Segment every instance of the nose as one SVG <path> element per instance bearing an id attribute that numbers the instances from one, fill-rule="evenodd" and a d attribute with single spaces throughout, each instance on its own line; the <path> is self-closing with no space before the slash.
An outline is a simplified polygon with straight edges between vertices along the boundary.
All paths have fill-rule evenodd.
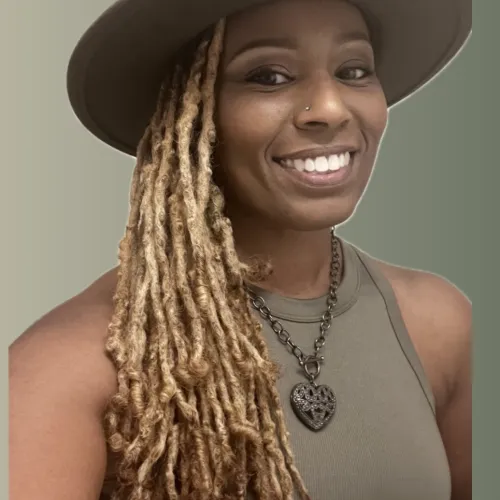
<path id="1" fill-rule="evenodd" d="M 352 118 L 351 113 L 344 100 L 341 91 L 337 82 L 328 75 L 316 79 L 314 83 L 307 86 L 307 89 L 299 100 L 300 104 L 295 115 L 295 123 L 296 127 L 302 130 L 336 130 L 344 127 Z"/>

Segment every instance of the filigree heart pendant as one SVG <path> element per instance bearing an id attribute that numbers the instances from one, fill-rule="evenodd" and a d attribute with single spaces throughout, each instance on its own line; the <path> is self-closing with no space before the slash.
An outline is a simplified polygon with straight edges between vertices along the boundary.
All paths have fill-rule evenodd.
<path id="1" fill-rule="evenodd" d="M 318 431 L 325 427 L 334 415 L 336 408 L 336 398 L 331 388 L 325 385 L 316 385 L 312 383 L 299 383 L 293 389 L 291 395 L 291 404 L 294 411 L 298 418 L 308 427 L 314 431 Z"/>

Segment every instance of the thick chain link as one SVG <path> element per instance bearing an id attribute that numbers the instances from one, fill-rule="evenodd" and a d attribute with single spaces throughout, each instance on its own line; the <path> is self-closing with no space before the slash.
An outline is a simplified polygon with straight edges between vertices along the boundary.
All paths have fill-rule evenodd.
<path id="1" fill-rule="evenodd" d="M 327 299 L 327 309 L 321 318 L 320 329 L 320 336 L 314 340 L 314 355 L 306 355 L 299 346 L 294 343 L 289 333 L 284 327 L 280 321 L 273 316 L 264 299 L 256 294 L 251 290 L 247 288 L 247 292 L 249 293 L 252 305 L 269 324 L 280 342 L 290 348 L 292 354 L 298 359 L 299 363 L 304 369 L 307 376 L 312 381 L 319 375 L 320 369 L 319 362 L 324 360 L 323 356 L 317 355 L 326 342 L 326 334 L 331 326 L 333 311 L 337 303 L 337 292 L 340 282 L 340 267 L 341 263 L 340 248 L 340 244 L 334 234 L 334 230 L 332 227 L 331 234 L 332 256 L 330 271 L 330 282 L 329 291 Z M 311 372 L 309 366 L 315 364 L 315 371 Z"/>

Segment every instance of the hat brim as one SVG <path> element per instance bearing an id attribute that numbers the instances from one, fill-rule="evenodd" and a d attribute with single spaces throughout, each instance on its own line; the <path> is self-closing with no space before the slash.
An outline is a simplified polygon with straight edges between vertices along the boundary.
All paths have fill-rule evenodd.
<path id="1" fill-rule="evenodd" d="M 166 64 L 175 52 L 210 25 L 225 17 L 252 6 L 266 2 L 261 0 L 121 0 L 114 4 L 91 25 L 79 41 L 70 58 L 67 74 L 67 87 L 70 103 L 77 117 L 92 134 L 112 147 L 131 155 L 135 155 L 138 144 L 155 109 L 159 91 L 167 69 Z M 470 0 L 350 0 L 367 15 L 377 42 L 377 73 L 386 96 L 388 106 L 392 106 L 412 94 L 436 76 L 454 57 L 467 41 L 472 28 L 472 6 Z"/>

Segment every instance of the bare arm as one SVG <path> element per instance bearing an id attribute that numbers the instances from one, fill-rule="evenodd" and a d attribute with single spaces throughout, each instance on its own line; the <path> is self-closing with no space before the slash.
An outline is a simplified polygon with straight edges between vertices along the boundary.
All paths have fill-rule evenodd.
<path id="1" fill-rule="evenodd" d="M 449 460 L 452 477 L 452 500 L 472 500 L 472 417 L 471 413 L 472 401 L 472 393 L 470 381 L 467 375 L 468 368 L 464 367 L 463 378 L 457 384 L 456 389 L 446 408 L 438 413 L 438 421 L 442 436 Z"/>
<path id="2" fill-rule="evenodd" d="M 96 294 L 97 286 L 60 306 L 30 328 L 10 347 L 9 358 L 10 409 L 10 500 L 98 500 L 106 468 L 106 446 L 102 428 L 102 414 L 107 400 L 114 390 L 114 370 L 104 353 L 104 342 L 109 314 L 109 305 L 102 302 L 103 295 Z"/>
<path id="3" fill-rule="evenodd" d="M 472 315 L 470 306 L 465 299 L 458 298 L 455 313 L 455 320 L 450 324 L 455 325 L 454 342 L 450 349 L 452 356 L 450 377 L 451 385 L 448 397 L 442 406 L 437 408 L 437 419 L 448 458 L 450 466 L 452 481 L 452 500 L 472 500 L 472 376 L 471 371 Z"/>

